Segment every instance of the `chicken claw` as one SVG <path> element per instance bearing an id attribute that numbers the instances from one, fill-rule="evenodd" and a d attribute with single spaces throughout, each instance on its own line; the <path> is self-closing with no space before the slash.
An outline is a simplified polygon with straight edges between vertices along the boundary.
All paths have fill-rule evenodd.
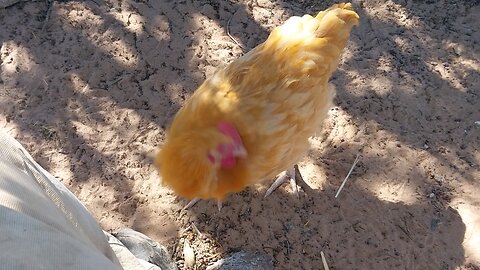
<path id="1" fill-rule="evenodd" d="M 181 210 L 185 210 L 192 207 L 193 206 L 202 199 L 196 198 L 193 199 Z M 219 211 L 221 211 L 222 207 L 222 201 L 218 200 L 217 203 L 218 212 Z"/>
<path id="2" fill-rule="evenodd" d="M 195 198 L 190 201 L 189 202 L 182 210 L 185 210 L 192 207 L 193 206 L 198 202 L 201 200 L 199 198 Z"/>
<path id="3" fill-rule="evenodd" d="M 296 171 L 294 166 L 286 171 L 282 172 L 274 182 L 268 189 L 265 194 L 264 199 L 268 196 L 281 185 L 289 180 L 294 194 L 298 197 L 299 197 L 298 188 L 296 182 Z"/>

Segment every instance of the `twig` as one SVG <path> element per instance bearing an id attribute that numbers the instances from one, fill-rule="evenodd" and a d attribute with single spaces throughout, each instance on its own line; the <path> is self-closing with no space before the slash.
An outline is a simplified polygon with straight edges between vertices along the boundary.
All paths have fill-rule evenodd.
<path id="1" fill-rule="evenodd" d="M 196 204 L 196 203 L 200 201 L 200 199 L 199 198 L 195 198 L 191 200 L 186 206 L 181 209 L 184 210 L 185 210 L 191 207 Z"/>
<path id="2" fill-rule="evenodd" d="M 193 227 L 190 225 L 184 229 L 180 232 L 180 235 L 182 235 L 187 231 L 191 229 Z"/>
<path id="3" fill-rule="evenodd" d="M 328 265 L 324 254 L 322 250 L 321 252 L 320 252 L 323 265 L 324 269 L 325 270 L 329 270 L 329 266 Z"/>
<path id="4" fill-rule="evenodd" d="M 108 83 L 109 88 L 110 87 L 115 84 L 122 80 L 123 78 L 124 77 L 120 76 L 119 77 L 112 81 Z"/>
<path id="5" fill-rule="evenodd" d="M 8 0 L 6 1 L 2 1 L 1 4 L 1 8 L 4 9 L 10 8 L 20 3 L 24 2 L 26 1 L 18 0 Z"/>
<path id="6" fill-rule="evenodd" d="M 288 238 L 286 241 L 287 255 L 290 255 L 291 251 L 290 244 L 288 240 Z"/>
<path id="7" fill-rule="evenodd" d="M 45 90 L 48 90 L 49 85 L 47 81 L 44 79 L 43 80 L 45 88 Z"/>
<path id="8" fill-rule="evenodd" d="M 245 51 L 245 47 L 234 38 L 230 33 L 230 23 L 232 18 L 230 18 L 227 23 L 226 32 L 227 30 L 227 35 L 240 47 Z"/>
<path id="9" fill-rule="evenodd" d="M 352 172 L 354 168 L 358 162 L 360 154 L 357 154 L 356 158 L 350 170 L 345 178 L 342 183 L 335 196 L 336 199 L 343 188 L 347 180 Z"/>
<path id="10" fill-rule="evenodd" d="M 95 0 L 89 0 L 93 2 L 98 6 L 100 6 L 100 3 Z"/>
<path id="11" fill-rule="evenodd" d="M 44 32 L 46 28 L 46 26 L 50 17 L 54 1 L 55 0 L 46 0 L 47 4 L 47 9 L 45 19 L 43 23 L 42 30 L 42 32 Z"/>
<path id="12" fill-rule="evenodd" d="M 34 38 L 37 39 L 37 37 L 33 31 L 30 31 Z"/>
<path id="13" fill-rule="evenodd" d="M 411 240 L 413 240 L 410 235 L 407 229 L 402 227 L 401 225 L 396 224 L 397 227 Z"/>
<path id="14" fill-rule="evenodd" d="M 199 230 L 195 224 L 195 223 L 192 222 L 192 226 L 193 228 L 197 233 L 200 237 L 201 238 L 203 238 L 203 235 Z"/>

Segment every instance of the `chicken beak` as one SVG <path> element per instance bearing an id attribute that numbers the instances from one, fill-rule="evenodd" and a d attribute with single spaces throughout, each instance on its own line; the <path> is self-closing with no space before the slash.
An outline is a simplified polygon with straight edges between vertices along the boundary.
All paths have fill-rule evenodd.
<path id="1" fill-rule="evenodd" d="M 247 156 L 247 152 L 243 145 L 240 145 L 239 147 L 238 145 L 236 149 L 234 149 L 233 153 L 235 157 L 245 157 Z"/>

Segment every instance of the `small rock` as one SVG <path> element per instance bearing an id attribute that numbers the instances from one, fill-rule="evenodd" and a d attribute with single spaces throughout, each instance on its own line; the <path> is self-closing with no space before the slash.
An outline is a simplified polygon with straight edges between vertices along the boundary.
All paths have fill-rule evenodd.
<path id="1" fill-rule="evenodd" d="M 229 257 L 220 260 L 216 262 L 212 265 L 206 268 L 208 270 L 269 270 L 274 268 L 273 265 L 272 258 L 265 254 L 258 252 L 247 252 L 241 251 L 233 254 Z"/>
<path id="2" fill-rule="evenodd" d="M 432 218 L 430 226 L 430 230 L 433 231 L 435 231 L 438 227 L 439 224 L 441 224 L 441 222 L 439 218 Z"/>
<path id="3" fill-rule="evenodd" d="M 135 257 L 151 263 L 158 266 L 163 270 L 179 270 L 175 264 L 171 259 L 171 257 L 165 247 L 141 233 L 128 228 L 124 228 L 112 234 L 121 242 L 122 242 Z"/>
<path id="4" fill-rule="evenodd" d="M 183 252 L 185 263 L 184 265 L 188 268 L 192 268 L 195 264 L 195 254 L 193 248 L 191 248 L 191 247 L 188 240 L 185 239 L 184 245 Z"/>

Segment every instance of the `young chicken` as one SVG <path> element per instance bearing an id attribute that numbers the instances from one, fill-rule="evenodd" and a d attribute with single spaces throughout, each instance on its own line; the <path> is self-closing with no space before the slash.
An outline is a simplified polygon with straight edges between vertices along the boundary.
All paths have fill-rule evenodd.
<path id="1" fill-rule="evenodd" d="M 313 17 L 309 15 L 290 18 L 282 25 L 274 29 L 266 41 L 235 61 L 218 71 L 201 85 L 177 114 L 167 133 L 167 138 L 154 163 L 160 172 L 164 184 L 180 195 L 189 198 L 214 199 L 223 200 L 228 193 L 241 191 L 247 186 L 271 179 L 281 172 L 285 171 L 269 191 L 284 182 L 295 178 L 293 167 L 302 157 L 309 148 L 308 138 L 314 135 L 325 118 L 334 98 L 335 91 L 328 81 L 338 64 L 343 50 L 348 40 L 352 27 L 357 24 L 359 17 L 352 9 L 351 3 L 335 5 Z"/>

